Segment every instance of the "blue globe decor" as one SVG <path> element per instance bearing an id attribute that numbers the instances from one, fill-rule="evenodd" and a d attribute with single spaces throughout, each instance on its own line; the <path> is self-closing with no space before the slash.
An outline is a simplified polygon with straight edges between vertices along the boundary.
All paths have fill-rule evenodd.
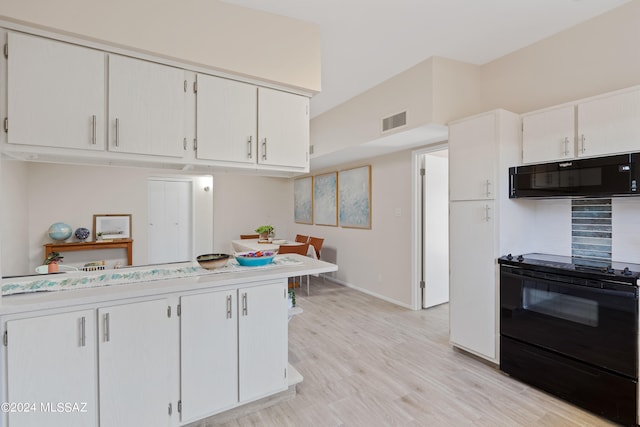
<path id="1" fill-rule="evenodd" d="M 71 236 L 72 232 L 72 228 L 67 223 L 58 222 L 51 225 L 48 230 L 48 234 L 51 239 L 58 241 L 63 241 L 67 239 Z"/>
<path id="2" fill-rule="evenodd" d="M 75 233 L 75 237 L 81 241 L 85 241 L 89 236 L 90 235 L 90 231 L 86 228 L 81 227 L 77 229 L 76 229 L 74 235 Z"/>

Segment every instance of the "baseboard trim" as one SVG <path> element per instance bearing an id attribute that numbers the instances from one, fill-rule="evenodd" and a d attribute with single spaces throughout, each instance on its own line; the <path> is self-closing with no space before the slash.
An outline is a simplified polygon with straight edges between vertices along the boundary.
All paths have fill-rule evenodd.
<path id="1" fill-rule="evenodd" d="M 399 306 L 405 308 L 412 310 L 415 310 L 411 304 L 406 304 L 383 295 L 373 292 L 369 290 L 335 278 L 326 277 L 326 279 L 349 288 L 353 289 L 358 291 Z"/>

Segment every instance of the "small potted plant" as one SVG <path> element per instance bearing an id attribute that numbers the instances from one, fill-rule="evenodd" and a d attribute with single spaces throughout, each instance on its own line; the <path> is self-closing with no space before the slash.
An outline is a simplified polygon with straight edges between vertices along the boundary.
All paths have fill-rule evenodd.
<path id="1" fill-rule="evenodd" d="M 255 232 L 259 234 L 260 236 L 260 240 L 267 240 L 270 238 L 272 239 L 274 235 L 274 227 L 270 225 L 263 225 L 256 228 Z"/>
<path id="2" fill-rule="evenodd" d="M 47 257 L 44 262 L 44 264 L 48 266 L 48 273 L 51 273 L 58 272 L 58 263 L 62 262 L 63 256 L 61 256 L 59 252 L 51 252 Z"/>

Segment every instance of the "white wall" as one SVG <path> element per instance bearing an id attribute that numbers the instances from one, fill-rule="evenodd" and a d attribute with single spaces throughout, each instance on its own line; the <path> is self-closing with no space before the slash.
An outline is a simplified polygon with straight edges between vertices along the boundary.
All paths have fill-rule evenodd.
<path id="1" fill-rule="evenodd" d="M 43 244 L 51 241 L 47 234 L 48 227 L 55 222 L 65 222 L 73 228 L 84 227 L 93 230 L 93 214 L 132 214 L 133 263 L 138 265 L 147 263 L 147 178 L 177 176 L 154 170 L 137 168 L 122 168 L 99 166 L 78 166 L 2 160 L 2 178 L 4 182 L 12 182 L 12 186 L 3 188 L 2 219 L 2 275 L 26 274 L 42 263 L 44 256 Z M 212 192 L 204 192 L 202 183 L 211 182 L 211 177 L 193 177 L 195 188 L 195 249 L 211 251 L 213 228 L 212 219 L 213 203 Z M 65 260 L 70 263 L 108 259 L 113 263 L 127 259 L 117 249 L 106 252 L 100 251 L 64 254 Z"/>
<path id="2" fill-rule="evenodd" d="M 640 1 L 632 1 L 620 7 L 485 65 L 481 67 L 482 111 L 501 107 L 519 114 L 558 104 L 640 84 L 640 56 L 638 52 L 638 41 L 640 37 Z"/>
<path id="3" fill-rule="evenodd" d="M 276 238 L 290 239 L 294 237 L 291 225 L 293 218 L 293 182 L 289 179 L 230 174 L 215 174 L 213 180 L 213 194 L 214 252 L 232 253 L 231 240 L 238 239 L 240 234 L 252 234 L 258 226 L 269 224 L 275 227 Z"/>
<path id="4" fill-rule="evenodd" d="M 444 125 L 453 118 L 459 117 L 477 110 L 480 100 L 479 78 L 480 74 L 478 66 L 438 57 L 433 57 L 424 61 L 354 98 L 316 117 L 311 122 L 310 135 L 314 158 L 347 148 L 357 146 L 390 135 L 429 125 Z M 407 125 L 398 129 L 382 134 L 382 119 L 407 110 Z"/>
<path id="5" fill-rule="evenodd" d="M 336 171 L 371 164 L 372 200 L 372 229 L 356 229 L 315 225 L 295 224 L 291 225 L 291 235 L 300 234 L 309 235 L 325 239 L 320 258 L 338 264 L 339 269 L 333 276 L 339 282 L 403 306 L 411 307 L 412 289 L 408 285 L 411 280 L 411 196 L 409 190 L 411 179 L 411 151 L 404 151 L 399 153 L 371 159 L 367 161 L 342 165 L 338 168 L 330 168 L 313 174 Z M 396 209 L 400 209 L 400 216 L 396 216 Z M 288 197 L 293 198 L 292 188 Z M 292 204 L 289 212 L 293 211 Z"/>
<path id="6" fill-rule="evenodd" d="M 634 1 L 573 28 L 477 68 L 461 69 L 460 91 L 449 91 L 447 114 L 451 120 L 500 107 L 520 113 L 612 90 L 640 84 L 640 57 L 637 53 L 637 42 L 640 38 L 640 1 Z M 404 212 L 409 213 L 411 157 L 394 154 L 390 156 L 371 160 L 375 181 L 373 188 L 375 194 L 372 212 L 374 229 L 355 233 L 351 230 L 295 225 L 295 229 L 304 234 L 323 233 L 331 238 L 328 244 L 337 248 L 339 269 L 338 278 L 368 292 L 410 307 L 412 283 L 408 274 L 411 251 L 409 231 L 400 233 L 406 237 L 405 241 L 394 240 L 392 262 L 382 264 L 376 255 L 376 262 L 365 264 L 353 255 L 343 256 L 344 251 L 354 252 L 371 247 L 397 224 L 389 214 L 396 202 L 408 201 Z M 336 145 L 362 144 L 367 134 L 358 126 L 368 125 L 364 117 L 378 118 L 384 105 L 401 106 L 403 101 L 389 94 L 380 101 L 369 94 L 363 95 L 319 116 L 312 121 L 312 144 L 326 140 L 334 150 Z M 570 255 L 570 202 L 548 203 L 531 201 L 533 225 L 539 232 L 533 234 L 531 250 Z M 614 204 L 614 257 L 623 260 L 640 257 L 637 233 L 624 234 L 621 230 L 638 227 L 633 215 L 634 200 Z M 389 84 L 403 87 L 398 75 Z M 390 221 L 379 229 L 381 216 Z M 376 275 L 378 269 L 385 280 L 378 282 Z M 455 89 L 455 77 L 446 84 Z M 377 163 L 390 165 L 386 168 L 376 168 Z M 410 219 L 403 215 L 402 219 L 409 227 Z M 358 125 L 350 128 L 345 125 L 354 122 Z M 345 168 L 349 165 L 339 165 L 335 169 Z M 379 198 L 390 201 L 381 204 Z M 480 102 L 473 101 L 481 95 Z M 440 107 L 433 105 L 434 112 Z"/>
<path id="7" fill-rule="evenodd" d="M 87 0 L 0 0 L 0 19 L 20 23 L 82 38 L 185 62 L 317 92 L 321 89 L 320 68 L 320 31 L 316 25 L 294 19 L 228 4 L 217 0 L 192 0 L 170 1 L 144 0 L 111 0 L 107 1 Z"/>

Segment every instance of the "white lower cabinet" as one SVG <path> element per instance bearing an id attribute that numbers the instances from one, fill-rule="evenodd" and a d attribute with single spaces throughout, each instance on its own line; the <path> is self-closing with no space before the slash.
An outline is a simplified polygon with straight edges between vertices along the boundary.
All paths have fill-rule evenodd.
<path id="1" fill-rule="evenodd" d="M 288 358 L 287 285 L 286 278 L 217 290 L 205 289 L 196 293 L 175 292 L 164 296 L 139 300 L 124 298 L 109 302 L 87 305 L 85 309 L 67 312 L 46 310 L 4 315 L 1 323 L 5 329 L 5 345 L 0 347 L 2 388 L 0 401 L 12 404 L 4 413 L 0 425 L 11 427 L 102 427 L 179 426 L 285 390 L 288 386 L 287 374 Z"/>
<path id="2" fill-rule="evenodd" d="M 97 389 L 96 322 L 94 309 L 73 312 L 6 321 L 7 344 L 6 348 L 7 384 L 7 393 L 4 401 L 11 405 L 4 410 L 9 427 L 32 427 L 36 426 L 61 427 L 82 427 L 98 425 L 98 400 Z"/>
<path id="3" fill-rule="evenodd" d="M 288 352 L 287 345 L 288 335 L 287 292 L 286 281 L 275 284 L 238 289 L 239 305 L 239 346 L 239 399 L 240 403 L 248 402 L 287 388 L 287 380 Z"/>
<path id="4" fill-rule="evenodd" d="M 246 402 L 252 401 L 286 389 L 288 385 L 286 368 L 288 364 L 287 341 L 287 292 L 285 280 L 272 283 L 229 291 L 212 292 L 181 297 L 180 333 L 181 359 L 180 367 L 181 389 L 181 420 L 187 423 L 222 411 Z"/>
<path id="5" fill-rule="evenodd" d="M 170 426 L 168 407 L 171 398 L 169 376 L 173 361 L 169 360 L 169 331 L 168 302 L 164 299 L 155 300 L 102 308 L 98 309 L 99 388 L 100 392 L 100 427 L 151 426 Z"/>
<path id="6" fill-rule="evenodd" d="M 460 262 L 451 262 L 450 282 L 456 285 L 450 287 L 450 340 L 455 345 L 490 359 L 496 359 L 496 280 L 495 261 L 496 235 L 494 216 L 494 201 L 451 201 L 450 206 L 450 243 L 452 256 Z"/>
<path id="7" fill-rule="evenodd" d="M 229 290 L 181 297 L 180 336 L 181 358 L 180 362 L 181 394 L 181 421 L 193 421 L 234 406 L 238 401 L 238 325 L 237 290 Z"/>

